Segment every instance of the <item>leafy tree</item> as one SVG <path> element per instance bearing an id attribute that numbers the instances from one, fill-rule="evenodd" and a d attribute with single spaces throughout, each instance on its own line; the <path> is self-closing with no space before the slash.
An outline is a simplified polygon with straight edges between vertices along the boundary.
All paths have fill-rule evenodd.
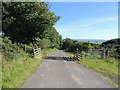
<path id="1" fill-rule="evenodd" d="M 44 31 L 43 38 L 49 39 L 51 43 L 50 42 L 50 47 L 54 48 L 55 47 L 59 48 L 62 44 L 62 36 L 60 35 L 59 34 L 55 28 L 56 27 L 53 27 L 49 29 Z"/>
<path id="2" fill-rule="evenodd" d="M 54 12 L 50 12 L 49 9 L 50 8 L 48 4 L 44 2 L 4 2 L 2 3 L 3 7 L 2 10 L 3 14 L 2 19 L 3 28 L 3 32 L 5 36 L 9 36 L 12 41 L 15 42 L 19 42 L 24 44 L 28 44 L 35 41 L 37 37 L 41 39 L 43 39 L 43 36 L 44 32 L 52 28 L 55 23 L 59 20 L 60 17 L 56 16 Z"/>
<path id="3" fill-rule="evenodd" d="M 45 49 L 50 47 L 50 43 L 49 39 L 45 39 L 45 38 L 41 40 L 40 40 L 38 44 L 38 46 L 42 48 L 43 49 L 44 48 Z"/>
<path id="4" fill-rule="evenodd" d="M 63 40 L 62 50 L 63 49 L 70 49 L 70 47 L 73 43 L 73 40 L 69 38 L 67 38 Z"/>
<path id="5" fill-rule="evenodd" d="M 74 50 L 78 48 L 80 50 L 85 51 L 83 50 L 87 51 L 92 48 L 93 48 L 93 47 L 90 42 L 83 42 L 77 41 L 67 38 L 63 40 L 62 50 L 63 49 L 65 49 L 69 51 L 73 51 L 71 52 L 76 51 Z"/>

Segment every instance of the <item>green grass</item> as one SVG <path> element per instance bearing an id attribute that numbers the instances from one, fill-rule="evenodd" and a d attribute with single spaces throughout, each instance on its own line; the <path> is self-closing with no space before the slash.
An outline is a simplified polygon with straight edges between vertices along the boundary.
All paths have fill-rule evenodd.
<path id="1" fill-rule="evenodd" d="M 120 72 L 119 74 L 117 70 L 120 69 L 120 64 L 119 66 L 119 69 L 118 66 L 118 63 L 120 63 L 120 61 L 119 61 L 115 59 L 104 59 L 90 58 L 86 57 L 88 58 L 83 58 L 83 59 L 79 61 L 75 61 L 78 63 L 84 66 L 85 66 L 90 69 L 93 70 L 106 79 L 107 78 L 107 80 L 116 85 L 117 86 L 119 86 L 115 84 L 114 81 L 110 80 L 112 79 L 106 77 L 99 73 L 100 72 L 102 72 L 116 76 L 120 76 Z M 73 57 L 75 55 L 71 52 L 67 52 L 67 53 L 69 57 Z"/>
<path id="2" fill-rule="evenodd" d="M 106 60 L 96 59 L 84 59 L 80 61 L 76 61 L 79 63 L 95 71 L 103 72 L 117 76 L 118 76 L 118 64 L 116 60 L 110 59 Z M 114 62 L 109 62 L 110 60 L 111 61 L 112 61 Z"/>
<path id="3" fill-rule="evenodd" d="M 74 54 L 71 52 L 67 52 L 67 55 L 70 57 L 74 57 Z"/>
<path id="4" fill-rule="evenodd" d="M 84 58 L 81 60 L 76 62 L 79 63 L 93 70 L 103 72 L 114 75 L 118 76 L 118 60 L 114 59 L 100 59 L 94 58 L 96 59 L 90 58 Z M 75 55 L 71 52 L 67 52 L 67 53 L 69 57 L 73 57 Z"/>
<path id="5" fill-rule="evenodd" d="M 30 58 L 25 58 L 20 60 L 5 61 L 5 59 L 2 63 L 2 88 L 20 88 L 24 83 L 27 79 L 28 78 L 29 78 L 31 74 L 35 72 L 38 67 L 42 62 L 43 60 L 42 58 L 38 59 Z M 42 55 L 48 55 L 57 49 L 47 49 L 42 51 Z"/>
<path id="6" fill-rule="evenodd" d="M 53 49 L 43 49 L 41 55 L 44 56 L 49 54 L 58 49 L 55 48 Z"/>

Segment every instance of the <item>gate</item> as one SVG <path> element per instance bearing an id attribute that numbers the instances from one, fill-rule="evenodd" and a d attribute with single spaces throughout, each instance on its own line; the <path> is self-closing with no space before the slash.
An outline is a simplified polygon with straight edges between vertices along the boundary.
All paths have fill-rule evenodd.
<path id="1" fill-rule="evenodd" d="M 40 58 L 41 56 L 41 48 L 36 48 L 38 49 L 33 49 L 34 54 L 34 58 Z"/>

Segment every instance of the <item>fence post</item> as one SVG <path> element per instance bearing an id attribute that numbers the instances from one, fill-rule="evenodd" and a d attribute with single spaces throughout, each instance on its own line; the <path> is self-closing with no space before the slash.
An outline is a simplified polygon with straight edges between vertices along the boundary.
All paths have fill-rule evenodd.
<path id="1" fill-rule="evenodd" d="M 109 50 L 106 50 L 106 59 L 109 58 Z"/>
<path id="2" fill-rule="evenodd" d="M 107 58 L 109 58 L 110 57 L 109 52 L 111 51 L 107 50 Z"/>
<path id="3" fill-rule="evenodd" d="M 81 59 L 83 59 L 83 51 L 81 51 Z"/>
<path id="4" fill-rule="evenodd" d="M 102 58 L 100 59 L 105 59 L 106 57 L 106 50 L 104 48 L 102 51 Z"/>

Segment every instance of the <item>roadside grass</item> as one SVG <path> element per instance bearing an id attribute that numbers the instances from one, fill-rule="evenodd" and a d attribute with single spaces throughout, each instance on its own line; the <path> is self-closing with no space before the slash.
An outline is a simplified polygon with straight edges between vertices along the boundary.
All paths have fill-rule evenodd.
<path id="1" fill-rule="evenodd" d="M 35 72 L 38 67 L 43 61 L 43 59 L 41 58 L 37 59 L 33 58 L 30 58 L 26 57 L 26 58 L 19 60 L 15 60 L 9 61 L 3 60 L 2 65 L 2 88 L 21 88 L 24 83 L 27 79 L 28 78 L 29 78 L 31 74 Z M 52 53 L 52 52 L 56 50 L 57 49 L 45 49 L 47 50 L 42 50 L 42 55 L 48 55 Z"/>
<path id="2" fill-rule="evenodd" d="M 120 72 L 119 74 L 118 71 L 120 68 L 120 66 L 117 64 L 120 63 L 120 61 L 112 58 L 110 59 L 104 59 L 90 58 L 86 57 L 88 58 L 83 58 L 82 60 L 76 61 L 78 63 L 84 66 L 85 66 L 90 69 L 93 70 L 98 73 L 101 72 L 109 74 L 117 77 L 120 76 Z M 71 52 L 67 52 L 67 53 L 69 57 L 73 57 L 75 55 Z M 110 81 L 110 77 L 109 80 L 107 79 L 107 80 L 112 82 L 114 85 L 115 83 L 115 82 L 111 80 Z M 106 77 L 101 74 L 98 75 L 101 75 L 105 78 L 108 78 Z M 116 86 L 118 86 L 117 84 Z"/>
<path id="3" fill-rule="evenodd" d="M 83 59 L 80 61 L 76 61 L 79 63 L 95 71 L 102 72 L 103 72 L 117 76 L 118 76 L 118 64 L 116 60 L 114 60 L 114 62 L 111 58 L 110 61 L 112 60 L 113 62 L 108 62 L 109 58 L 108 60 L 98 59 Z"/>
<path id="4" fill-rule="evenodd" d="M 71 52 L 66 52 L 69 57 L 74 57 L 74 54 Z"/>
<path id="5" fill-rule="evenodd" d="M 48 55 L 53 52 L 57 50 L 56 48 L 52 49 L 43 49 L 41 55 L 43 56 Z"/>

